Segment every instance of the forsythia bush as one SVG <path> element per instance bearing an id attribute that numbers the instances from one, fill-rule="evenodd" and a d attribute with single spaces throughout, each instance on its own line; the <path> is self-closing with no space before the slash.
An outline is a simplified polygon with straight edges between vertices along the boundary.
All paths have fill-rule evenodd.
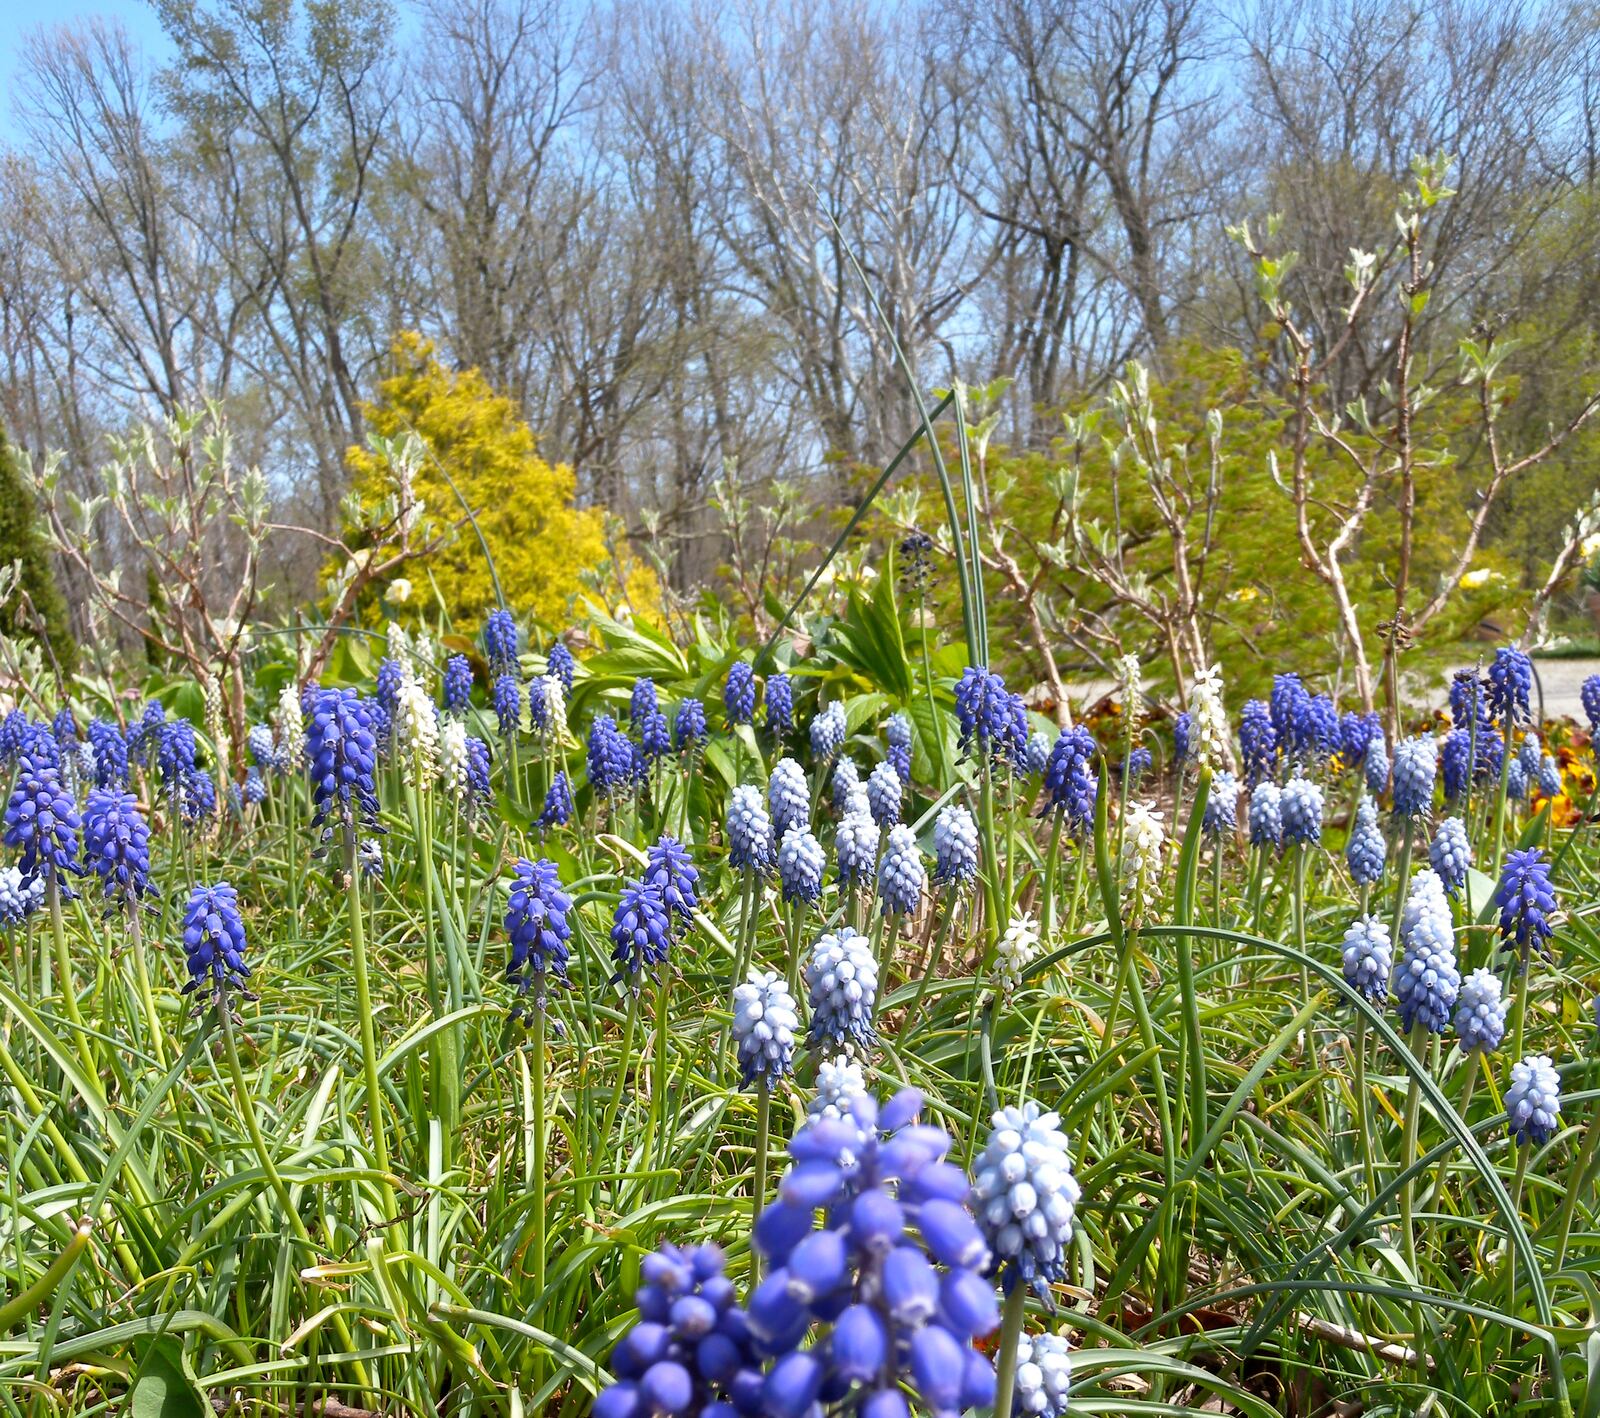
<path id="1" fill-rule="evenodd" d="M 363 410 L 371 429 L 388 439 L 414 430 L 432 452 L 415 474 L 415 492 L 433 529 L 460 522 L 464 497 L 492 554 L 508 605 L 553 625 L 564 621 L 571 598 L 584 589 L 582 576 L 607 562 L 603 510 L 574 507 L 575 477 L 570 466 L 548 463 L 539 455 L 535 436 L 509 399 L 495 392 L 477 368 L 454 372 L 435 359 L 433 344 L 414 332 L 402 332 L 393 343 L 394 372 L 379 384 L 376 399 Z M 458 631 L 471 632 L 496 603 L 493 582 L 479 540 L 465 524 L 424 564 Z M 347 456 L 363 503 L 378 501 L 387 488 L 387 469 L 371 449 L 351 448 Z M 447 470 L 460 499 L 433 460 Z"/>

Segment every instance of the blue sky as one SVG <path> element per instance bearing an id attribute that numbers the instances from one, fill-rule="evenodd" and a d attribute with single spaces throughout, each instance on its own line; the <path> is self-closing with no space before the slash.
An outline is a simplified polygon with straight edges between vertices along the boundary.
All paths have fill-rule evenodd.
<path id="1" fill-rule="evenodd" d="M 149 54 L 165 53 L 164 37 L 147 0 L 0 0 L 0 97 L 0 144 L 12 139 L 17 131 L 12 99 L 25 37 L 38 29 L 96 17 L 118 20 Z"/>

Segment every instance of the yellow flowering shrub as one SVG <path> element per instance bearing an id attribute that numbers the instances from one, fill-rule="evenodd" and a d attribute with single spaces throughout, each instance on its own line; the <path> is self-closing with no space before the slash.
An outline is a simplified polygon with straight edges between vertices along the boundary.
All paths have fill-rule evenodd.
<path id="1" fill-rule="evenodd" d="M 412 482 L 429 533 L 448 532 L 441 549 L 407 569 L 413 590 L 408 603 L 426 615 L 435 586 L 456 632 L 472 634 L 496 603 L 493 580 L 477 534 L 463 519 L 466 502 L 493 557 L 506 603 L 513 611 L 556 626 L 565 622 L 574 597 L 600 572 L 609 580 L 621 578 L 648 616 L 660 603 L 656 577 L 634 563 L 613 568 L 606 546 L 603 509 L 574 507 L 575 477 L 570 466 L 549 463 L 539 455 L 536 438 L 510 399 L 496 392 L 478 369 L 455 371 L 438 362 L 431 343 L 415 332 L 402 332 L 392 345 L 392 370 L 363 412 L 372 431 L 388 440 L 414 431 L 428 449 Z M 359 446 L 347 452 L 357 495 L 370 508 L 391 489 L 390 472 L 380 455 Z"/>

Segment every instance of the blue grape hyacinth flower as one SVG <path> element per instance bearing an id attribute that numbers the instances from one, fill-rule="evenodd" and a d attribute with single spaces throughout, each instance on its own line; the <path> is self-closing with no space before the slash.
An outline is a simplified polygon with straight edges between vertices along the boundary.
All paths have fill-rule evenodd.
<path id="1" fill-rule="evenodd" d="M 518 662 L 520 636 L 515 620 L 510 611 L 504 608 L 498 608 L 489 612 L 485 619 L 482 631 L 482 641 L 491 674 L 497 676 L 515 672 Z"/>
<path id="2" fill-rule="evenodd" d="M 182 937 L 190 979 L 182 989 L 184 994 L 205 990 L 220 1007 L 228 990 L 237 989 L 250 998 L 245 985 L 252 972 L 244 957 L 246 945 L 244 925 L 235 888 L 224 880 L 209 886 L 196 886 L 192 891 L 184 913 Z"/>
<path id="3" fill-rule="evenodd" d="M 876 878 L 878 849 L 881 841 L 881 830 L 868 812 L 846 814 L 836 829 L 835 842 L 840 887 L 846 890 L 859 886 L 872 884 Z"/>
<path id="4" fill-rule="evenodd" d="M 127 784 L 129 773 L 129 764 L 126 740 L 117 725 L 110 720 L 96 719 L 90 722 L 87 731 L 87 739 L 94 756 L 94 783 L 102 789 L 119 790 Z"/>
<path id="5" fill-rule="evenodd" d="M 849 757 L 841 757 L 834 765 L 830 780 L 830 797 L 835 814 L 842 817 L 852 811 L 853 801 L 859 792 L 869 812 L 870 804 L 861 788 L 859 769 L 854 759 Z"/>
<path id="6" fill-rule="evenodd" d="M 810 1010 L 809 1047 L 864 1052 L 877 1040 L 874 1025 L 878 978 L 876 961 L 869 939 L 847 925 L 818 937 L 808 957 L 804 971 Z"/>
<path id="7" fill-rule="evenodd" d="M 795 824 L 784 833 L 777 855 L 777 867 L 784 903 L 815 904 L 821 897 L 826 858 L 821 844 L 805 825 Z"/>
<path id="8" fill-rule="evenodd" d="M 15 865 L 0 868 L 0 925 L 14 926 L 23 924 L 44 904 L 45 886 L 43 878 L 37 875 L 26 875 Z"/>
<path id="9" fill-rule="evenodd" d="M 625 886 L 616 909 L 610 935 L 613 947 L 612 956 L 618 967 L 612 983 L 626 980 L 637 994 L 641 972 L 656 967 L 668 959 L 673 939 L 672 917 L 659 889 L 643 881 L 632 881 Z"/>
<path id="10" fill-rule="evenodd" d="M 586 746 L 586 760 L 590 784 L 599 795 L 610 797 L 628 789 L 634 783 L 634 755 L 632 743 L 621 733 L 610 713 L 598 713 L 592 722 Z"/>
<path id="11" fill-rule="evenodd" d="M 1537 773 L 1537 785 L 1541 794 L 1547 798 L 1555 798 L 1563 793 L 1563 784 L 1558 764 L 1552 755 L 1545 753 L 1541 757 Z"/>
<path id="12" fill-rule="evenodd" d="M 569 778 L 564 770 L 558 770 L 554 775 L 545 796 L 537 825 L 542 829 L 565 826 L 571 819 L 574 807 Z"/>
<path id="13" fill-rule="evenodd" d="M 1236 831 L 1238 799 L 1242 788 L 1234 775 L 1226 771 L 1220 771 L 1213 780 L 1202 819 L 1202 830 L 1211 837 L 1218 838 Z"/>
<path id="14" fill-rule="evenodd" d="M 567 986 L 572 902 L 569 894 L 563 889 L 557 865 L 549 859 L 518 858 L 513 865 L 511 886 L 504 922 L 511 947 L 505 977 L 515 987 L 517 1002 L 511 1013 L 512 1020 L 522 1019 L 530 990 L 533 1010 L 544 1012 L 548 1004 L 547 987 L 550 983 Z"/>
<path id="15" fill-rule="evenodd" d="M 1017 1418 L 1067 1418 L 1070 1410 L 1071 1375 L 1071 1347 L 1064 1336 L 1048 1334 L 1023 1335 L 1018 1339 L 1013 1411 Z"/>
<path id="16" fill-rule="evenodd" d="M 942 1128 L 917 1122 L 923 1095 L 907 1088 L 881 1106 L 865 1093 L 850 1099 L 845 1116 L 808 1120 L 788 1147 L 793 1164 L 780 1182 L 778 1198 L 758 1218 L 752 1240 L 769 1262 L 769 1273 L 749 1298 L 748 1324 L 761 1350 L 772 1357 L 755 1410 L 775 1418 L 808 1418 L 825 1401 L 876 1418 L 905 1418 L 911 1410 L 904 1389 L 912 1390 L 921 1411 L 946 1416 L 994 1403 L 995 1374 L 975 1343 L 998 1327 L 999 1306 L 984 1273 L 991 1255 L 966 1205 L 967 1174 L 947 1160 L 953 1141 Z"/>
<path id="17" fill-rule="evenodd" d="M 1281 790 L 1280 805 L 1284 840 L 1286 844 L 1313 844 L 1321 841 L 1324 804 L 1324 798 L 1321 786 L 1301 775 L 1298 769 Z"/>
<path id="18" fill-rule="evenodd" d="M 745 1312 L 735 1302 L 735 1286 L 725 1275 L 722 1251 L 709 1244 L 685 1250 L 666 1244 L 640 1262 L 641 1285 L 634 1295 L 639 1318 L 613 1349 L 610 1366 L 616 1380 L 597 1395 L 592 1406 L 592 1418 L 654 1418 L 658 1415 L 706 1415 L 712 1418 L 732 1418 L 759 1413 L 763 1386 L 762 1361 Z"/>
<path id="19" fill-rule="evenodd" d="M 691 751 L 704 743 L 709 735 L 704 706 L 701 700 L 692 697 L 682 700 L 676 712 L 673 729 L 675 747 L 678 752 Z"/>
<path id="20" fill-rule="evenodd" d="M 630 694 L 629 715 L 629 725 L 637 732 L 641 731 L 646 721 L 659 712 L 659 698 L 653 678 L 649 676 L 638 676 L 635 681 Z"/>
<path id="21" fill-rule="evenodd" d="M 1464 980 L 1459 995 L 1454 1019 L 1460 1050 L 1467 1054 L 1487 1054 L 1496 1051 L 1502 1043 L 1506 1029 L 1507 1001 L 1503 998 L 1500 978 L 1489 969 L 1480 968 L 1471 972 Z"/>
<path id="22" fill-rule="evenodd" d="M 1439 757 L 1439 774 L 1444 798 L 1447 803 L 1453 803 L 1462 797 L 1468 786 L 1471 770 L 1472 744 L 1467 730 L 1453 729 L 1445 736 Z"/>
<path id="23" fill-rule="evenodd" d="M 724 688 L 723 699 L 727 720 L 730 726 L 752 722 L 756 700 L 756 688 L 753 668 L 746 661 L 734 661 L 729 669 Z"/>
<path id="24" fill-rule="evenodd" d="M 995 753 L 1011 738 L 1013 730 L 1011 697 L 1001 676 L 981 666 L 968 665 L 954 689 L 960 751 L 965 755 L 976 745 L 980 752 Z"/>
<path id="25" fill-rule="evenodd" d="M 83 817 L 83 839 L 86 865 L 99 879 L 108 902 L 131 907 L 151 892 L 150 875 L 149 826 L 131 793 L 96 788 L 89 792 Z"/>
<path id="26" fill-rule="evenodd" d="M 900 821 L 902 802 L 902 786 L 900 777 L 891 764 L 884 760 L 875 766 L 868 778 L 866 786 L 869 808 L 874 819 L 881 827 L 890 827 Z"/>
<path id="27" fill-rule="evenodd" d="M 823 707 L 812 718 L 809 728 L 809 741 L 814 759 L 820 764 L 832 759 L 842 749 L 847 733 L 847 721 L 842 704 L 834 700 Z"/>
<path id="28" fill-rule="evenodd" d="M 1275 673 L 1269 700 L 1269 710 L 1278 746 L 1287 753 L 1291 747 L 1305 751 L 1301 736 L 1302 729 L 1305 725 L 1310 696 L 1296 672 Z"/>
<path id="29" fill-rule="evenodd" d="M 1283 844 L 1284 831 L 1280 789 L 1271 781 L 1261 781 L 1251 790 L 1248 811 L 1249 836 L 1251 845 L 1258 848 L 1278 848 Z"/>
<path id="30" fill-rule="evenodd" d="M 1268 705 L 1260 700 L 1249 700 L 1243 706 L 1239 721 L 1238 736 L 1241 756 L 1247 784 L 1253 786 L 1270 778 L 1273 773 L 1278 741 L 1278 735 Z"/>
<path id="31" fill-rule="evenodd" d="M 1044 772 L 1045 802 L 1040 813 L 1065 812 L 1069 826 L 1076 831 L 1086 830 L 1093 817 L 1099 783 L 1091 767 L 1099 748 L 1091 733 L 1079 724 L 1061 731 L 1052 747 Z"/>
<path id="32" fill-rule="evenodd" d="M 698 907 L 699 875 L 688 848 L 673 836 L 662 834 L 648 850 L 644 881 L 657 889 L 666 905 L 680 923 L 687 925 Z"/>
<path id="33" fill-rule="evenodd" d="M 1528 655 L 1517 647 L 1503 646 L 1498 649 L 1488 671 L 1488 705 L 1495 719 L 1506 730 L 1528 721 L 1533 674 L 1532 662 Z"/>
<path id="34" fill-rule="evenodd" d="M 1377 805 L 1371 796 L 1363 795 L 1357 805 L 1354 822 L 1346 848 L 1346 862 L 1353 878 L 1358 885 L 1369 887 L 1379 885 L 1384 875 L 1387 846 L 1384 836 L 1378 824 Z"/>
<path id="35" fill-rule="evenodd" d="M 312 826 L 326 843 L 338 828 L 348 849 L 354 850 L 358 823 L 370 827 L 377 823 L 379 808 L 375 782 L 376 748 L 371 705 L 361 699 L 353 689 L 326 689 L 317 691 L 306 724 L 306 757 L 314 808 Z"/>
<path id="36" fill-rule="evenodd" d="M 1376 796 L 1381 795 L 1387 787 L 1390 775 L 1391 761 L 1386 742 L 1381 733 L 1375 733 L 1369 743 L 1364 757 L 1363 770 L 1364 780 L 1368 791 Z"/>
<path id="37" fill-rule="evenodd" d="M 547 654 L 546 665 L 547 673 L 560 680 L 565 690 L 570 692 L 573 686 L 576 663 L 571 651 L 562 639 L 558 638 L 552 644 Z"/>
<path id="38" fill-rule="evenodd" d="M 1587 676 L 1584 680 L 1580 690 L 1580 701 L 1590 725 L 1591 733 L 1596 739 L 1600 739 L 1600 673 Z"/>
<path id="39" fill-rule="evenodd" d="M 1344 935 L 1342 950 L 1342 972 L 1347 983 L 1366 1000 L 1381 1007 L 1386 1004 L 1392 965 L 1392 945 L 1388 925 L 1373 915 L 1364 915 L 1353 922 Z"/>
<path id="40" fill-rule="evenodd" d="M 1131 790 L 1151 770 L 1153 759 L 1149 749 L 1142 747 L 1134 747 L 1119 766 L 1119 771 Z"/>
<path id="41" fill-rule="evenodd" d="M 1341 742 L 1339 717 L 1331 696 L 1317 693 L 1306 701 L 1296 735 L 1300 751 L 1320 762 L 1324 762 L 1338 752 Z"/>
<path id="42" fill-rule="evenodd" d="M 469 706 L 473 682 L 473 673 L 470 661 L 466 655 L 457 653 L 450 656 L 446 661 L 442 678 L 443 706 L 446 712 L 458 715 L 465 714 Z"/>
<path id="43" fill-rule="evenodd" d="M 784 737 L 793 731 L 793 692 L 792 681 L 787 673 L 778 672 L 769 676 L 765 685 L 765 713 L 767 726 L 777 737 Z"/>
<path id="44" fill-rule="evenodd" d="M 508 739 L 514 738 L 521 730 L 523 705 L 522 689 L 517 675 L 511 671 L 504 671 L 494 678 L 491 688 L 491 699 L 501 737 Z"/>
<path id="45" fill-rule="evenodd" d="M 1554 1136 L 1560 1124 L 1561 1098 L 1560 1079 L 1550 1056 L 1533 1054 L 1513 1065 L 1511 1082 L 1505 1094 L 1509 1133 L 1514 1143 L 1520 1146 L 1542 1146 Z"/>
<path id="46" fill-rule="evenodd" d="M 58 768 L 36 765 L 27 755 L 18 760 L 15 783 L 4 814 L 4 844 L 20 851 L 18 866 L 25 876 L 39 875 L 48 882 L 66 873 L 78 873 L 79 838 L 81 823 L 75 800 L 62 785 Z"/>
<path id="47" fill-rule="evenodd" d="M 1175 717 L 1173 725 L 1174 764 L 1181 769 L 1187 764 L 1192 748 L 1192 715 L 1187 711 L 1182 711 Z"/>
<path id="48" fill-rule="evenodd" d="M 1545 952 L 1545 942 L 1554 934 L 1550 918 L 1558 905 L 1550 877 L 1550 864 L 1544 860 L 1542 850 L 1535 848 L 1510 851 L 1503 867 L 1495 898 L 1500 913 L 1499 924 L 1504 948 L 1517 950 L 1525 963 L 1531 951 Z"/>

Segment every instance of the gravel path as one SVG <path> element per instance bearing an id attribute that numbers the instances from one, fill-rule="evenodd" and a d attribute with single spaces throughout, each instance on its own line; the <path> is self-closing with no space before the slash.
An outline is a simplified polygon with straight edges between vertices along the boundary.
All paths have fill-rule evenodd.
<path id="1" fill-rule="evenodd" d="M 1546 717 L 1570 716 L 1582 724 L 1587 721 L 1581 705 L 1580 691 L 1583 680 L 1589 676 L 1600 672 L 1600 659 L 1536 659 L 1534 664 L 1537 677 L 1536 692 L 1542 687 Z"/>

